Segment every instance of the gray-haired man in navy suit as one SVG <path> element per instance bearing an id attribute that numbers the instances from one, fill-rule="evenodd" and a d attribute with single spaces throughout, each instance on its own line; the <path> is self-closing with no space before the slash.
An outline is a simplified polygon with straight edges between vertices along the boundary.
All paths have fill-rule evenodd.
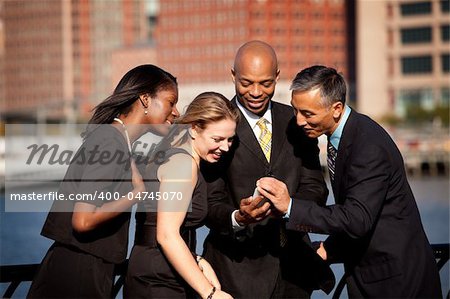
<path id="1" fill-rule="evenodd" d="M 258 181 L 258 188 L 287 219 L 286 227 L 291 230 L 317 232 L 331 235 L 319 248 L 318 253 L 325 259 L 339 258 L 343 260 L 347 276 L 348 293 L 351 298 L 442 298 L 440 280 L 433 253 L 424 231 L 415 200 L 407 180 L 402 157 L 396 145 L 382 127 L 368 117 L 358 113 L 345 104 L 346 86 L 344 79 L 335 69 L 322 66 L 313 66 L 298 73 L 291 86 L 292 92 L 292 103 L 298 124 L 308 137 L 317 138 L 324 133 L 328 138 L 328 163 L 333 191 L 336 204 L 322 207 L 311 201 L 291 199 L 288 192 L 289 187 L 274 178 L 264 178 Z"/>

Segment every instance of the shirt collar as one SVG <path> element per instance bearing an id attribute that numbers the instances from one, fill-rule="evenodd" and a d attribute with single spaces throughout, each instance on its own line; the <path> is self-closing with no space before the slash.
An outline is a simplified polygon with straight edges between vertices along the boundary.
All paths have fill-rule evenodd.
<path id="1" fill-rule="evenodd" d="M 268 108 L 262 117 L 261 117 L 249 111 L 242 105 L 236 97 L 236 100 L 237 106 L 243 114 L 245 118 L 249 124 L 252 129 L 255 128 L 257 121 L 261 118 L 265 118 L 269 124 L 272 124 L 272 115 L 271 113 L 272 103 L 270 100 Z"/>
<path id="2" fill-rule="evenodd" d="M 338 149 L 342 134 L 346 121 L 347 121 L 351 111 L 351 109 L 349 106 L 345 105 L 344 113 L 340 121 L 338 126 L 331 136 L 329 137 L 329 141 L 333 146 L 336 150 Z"/>

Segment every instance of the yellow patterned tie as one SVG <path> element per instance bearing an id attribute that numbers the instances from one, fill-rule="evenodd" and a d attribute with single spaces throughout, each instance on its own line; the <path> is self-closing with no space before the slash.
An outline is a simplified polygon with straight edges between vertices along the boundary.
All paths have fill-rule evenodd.
<path id="1" fill-rule="evenodd" d="M 269 122 L 264 118 L 260 118 L 256 124 L 257 124 L 261 131 L 259 138 L 259 142 L 263 152 L 268 162 L 270 162 L 271 148 L 272 138 L 272 134 L 269 130 L 267 126 L 267 122 Z"/>

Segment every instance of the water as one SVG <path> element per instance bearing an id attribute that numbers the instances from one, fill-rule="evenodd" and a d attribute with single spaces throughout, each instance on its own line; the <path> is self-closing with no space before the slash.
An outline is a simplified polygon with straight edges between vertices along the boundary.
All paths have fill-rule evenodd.
<path id="1" fill-rule="evenodd" d="M 0 202 L 0 265 L 6 265 L 39 263 L 48 249 L 52 242 L 44 237 L 40 236 L 40 231 L 45 220 L 47 213 L 4 213 L 4 196 L 2 196 Z M 429 239 L 430 243 L 449 243 L 450 236 L 449 233 L 449 182 L 448 178 L 423 178 L 419 179 L 410 179 L 410 183 L 416 198 L 425 230 Z M 449 289 L 449 267 L 448 263 L 440 273 L 443 289 L 446 295 Z M 21 298 L 25 296 L 29 287 L 30 283 L 22 283 L 15 293 L 14 298 Z M 201 253 L 202 244 L 207 232 L 207 228 L 201 228 L 198 232 L 198 243 L 197 252 Z M 344 272 L 341 265 L 333 265 L 332 268 L 335 274 L 338 281 Z M 330 298 L 321 291 L 313 292 L 312 298 L 317 299 Z M 323 240 L 327 236 L 312 234 L 312 240 Z M 0 284 L 0 295 L 6 290 L 7 284 Z M 132 244 L 134 223 L 132 223 L 130 235 Z M 346 293 L 344 292 L 341 298 L 346 298 Z M 328 203 L 332 203 L 332 198 L 329 198 Z M 38 187 L 34 189 L 30 191 L 37 191 Z"/>

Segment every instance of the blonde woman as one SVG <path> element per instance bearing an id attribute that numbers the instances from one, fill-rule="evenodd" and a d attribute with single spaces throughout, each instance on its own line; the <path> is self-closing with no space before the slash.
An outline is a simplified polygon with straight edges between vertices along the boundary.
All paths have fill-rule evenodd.
<path id="1" fill-rule="evenodd" d="M 218 162 L 222 155 L 227 152 L 231 146 L 239 116 L 238 112 L 223 95 L 211 91 L 198 95 L 188 107 L 185 114 L 175 123 L 186 126 L 174 128 L 165 144 L 169 145 L 164 152 L 162 161 L 149 164 L 145 175 L 147 192 L 158 191 L 161 198 L 155 206 L 155 201 L 148 197 L 139 204 L 136 216 L 136 234 L 135 243 L 130 257 L 128 273 L 125 284 L 124 297 L 129 298 L 190 298 L 199 296 L 206 299 L 231 298 L 230 295 L 220 290 L 220 285 L 214 272 L 206 261 L 192 254 L 195 250 L 195 229 L 203 225 L 203 221 L 207 214 L 207 197 L 206 184 L 199 170 L 201 160 L 210 163 Z"/>

